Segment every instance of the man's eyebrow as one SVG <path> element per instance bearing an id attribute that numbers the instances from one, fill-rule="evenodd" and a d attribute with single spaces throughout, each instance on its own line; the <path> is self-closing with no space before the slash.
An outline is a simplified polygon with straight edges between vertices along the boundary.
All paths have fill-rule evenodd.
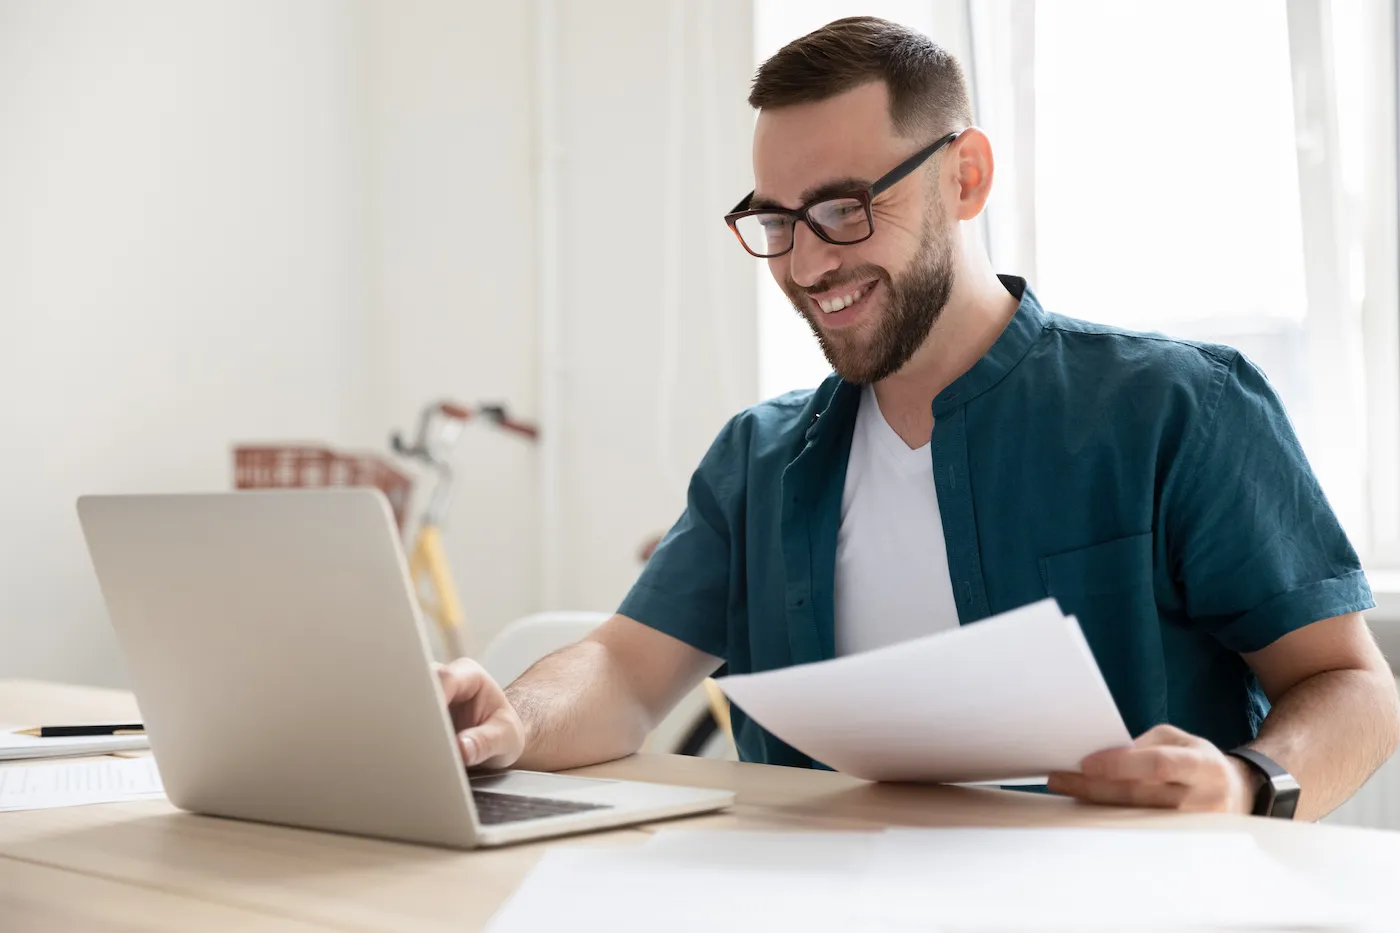
<path id="1" fill-rule="evenodd" d="M 761 196 L 755 194 L 749 198 L 745 208 L 750 210 L 771 209 L 786 209 L 783 205 L 774 199 Z"/>
<path id="2" fill-rule="evenodd" d="M 818 200 L 836 195 L 841 195 L 868 188 L 871 184 L 868 180 L 854 177 L 846 177 L 832 180 L 806 190 L 802 193 L 801 204 L 806 205 Z M 749 200 L 747 209 L 753 210 L 764 209 L 776 209 L 787 210 L 792 209 L 774 199 L 759 195 L 755 193 Z"/>

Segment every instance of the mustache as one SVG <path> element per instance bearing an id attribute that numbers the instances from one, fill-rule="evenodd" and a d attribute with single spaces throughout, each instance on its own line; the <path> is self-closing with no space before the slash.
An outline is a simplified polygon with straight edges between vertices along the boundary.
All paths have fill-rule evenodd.
<path id="1" fill-rule="evenodd" d="M 888 284 L 891 280 L 887 271 L 880 266 L 866 265 L 851 270 L 828 274 L 809 286 L 798 286 L 789 275 L 785 283 L 785 289 L 789 295 L 808 295 L 830 291 L 844 285 L 868 281 L 875 278 Z"/>

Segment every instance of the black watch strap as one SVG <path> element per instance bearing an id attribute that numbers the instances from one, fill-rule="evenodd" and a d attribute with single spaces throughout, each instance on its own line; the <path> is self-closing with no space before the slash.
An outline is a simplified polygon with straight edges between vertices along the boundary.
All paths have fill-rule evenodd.
<path id="1" fill-rule="evenodd" d="M 1266 755 L 1247 747 L 1239 747 L 1227 753 L 1243 761 L 1263 780 L 1255 797 L 1253 815 L 1293 819 L 1300 794 L 1300 788 L 1295 778 L 1285 769 Z"/>

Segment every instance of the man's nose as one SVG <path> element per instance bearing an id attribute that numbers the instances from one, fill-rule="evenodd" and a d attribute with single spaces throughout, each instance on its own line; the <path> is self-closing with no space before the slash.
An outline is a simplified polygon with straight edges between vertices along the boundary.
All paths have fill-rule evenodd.
<path id="1" fill-rule="evenodd" d="M 828 273 L 838 268 L 840 264 L 839 246 L 827 242 L 818 237 L 805 223 L 797 222 L 793 232 L 794 241 L 791 257 L 790 274 L 794 283 L 804 288 L 812 286 Z"/>

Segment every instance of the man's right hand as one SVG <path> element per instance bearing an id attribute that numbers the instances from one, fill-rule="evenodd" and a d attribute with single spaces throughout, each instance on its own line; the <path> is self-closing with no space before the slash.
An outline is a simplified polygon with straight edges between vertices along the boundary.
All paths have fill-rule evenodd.
<path id="1" fill-rule="evenodd" d="M 525 746 L 525 730 L 521 719 L 501 688 L 480 665 L 470 659 L 460 658 L 446 665 L 436 666 L 463 760 L 468 767 L 508 768 L 522 756 Z"/>
<path id="2" fill-rule="evenodd" d="M 540 771 L 564 770 L 622 758 L 639 750 L 651 730 L 684 695 L 720 666 L 721 660 L 626 616 L 615 615 L 581 641 L 540 659 L 509 686 L 510 697 L 477 663 L 465 658 L 436 668 L 464 761 L 471 767 L 519 767 Z"/>

